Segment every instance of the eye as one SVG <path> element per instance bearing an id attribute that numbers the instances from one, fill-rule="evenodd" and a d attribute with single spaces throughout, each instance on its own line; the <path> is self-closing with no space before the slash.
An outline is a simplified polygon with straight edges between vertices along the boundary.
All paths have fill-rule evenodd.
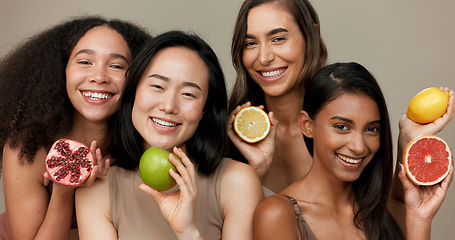
<path id="1" fill-rule="evenodd" d="M 347 125 L 343 124 L 335 124 L 334 127 L 337 131 L 338 130 L 344 131 L 349 130 L 349 127 Z"/>
<path id="2" fill-rule="evenodd" d="M 284 37 L 276 37 L 272 39 L 272 42 L 282 42 L 286 40 L 286 38 Z"/>
<path id="3" fill-rule="evenodd" d="M 126 68 L 122 65 L 118 64 L 114 64 L 110 66 L 113 68 L 118 69 L 124 69 Z"/>
<path id="4" fill-rule="evenodd" d="M 257 46 L 257 43 L 253 41 L 246 41 L 244 45 L 245 48 L 251 48 L 255 46 L 256 44 Z"/>
<path id="5" fill-rule="evenodd" d="M 367 128 L 366 131 L 372 133 L 374 133 L 375 134 L 380 132 L 380 128 L 377 126 L 371 126 Z"/>
<path id="6" fill-rule="evenodd" d="M 182 93 L 182 95 L 188 97 L 192 98 L 196 98 L 196 96 L 191 93 Z"/>
<path id="7" fill-rule="evenodd" d="M 149 86 L 151 87 L 158 90 L 163 90 L 165 89 L 161 86 L 159 85 L 153 84 Z"/>
<path id="8" fill-rule="evenodd" d="M 86 60 L 81 60 L 77 62 L 78 64 L 87 65 L 91 65 L 91 62 L 90 62 Z"/>

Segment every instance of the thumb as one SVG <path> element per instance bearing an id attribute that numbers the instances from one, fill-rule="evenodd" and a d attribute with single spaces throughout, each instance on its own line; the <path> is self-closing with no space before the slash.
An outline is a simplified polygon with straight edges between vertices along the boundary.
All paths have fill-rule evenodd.
<path id="1" fill-rule="evenodd" d="M 143 183 L 142 182 L 139 186 L 139 190 L 140 189 L 154 198 L 157 203 L 159 203 L 161 198 L 165 195 L 164 194 L 157 190 Z"/>

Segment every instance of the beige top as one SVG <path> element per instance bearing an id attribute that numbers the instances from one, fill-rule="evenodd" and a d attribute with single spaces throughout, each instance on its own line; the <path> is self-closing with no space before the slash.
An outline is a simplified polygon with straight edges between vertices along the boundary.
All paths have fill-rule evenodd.
<path id="1" fill-rule="evenodd" d="M 109 169 L 110 208 L 111 220 L 118 234 L 118 239 L 126 239 L 130 240 L 139 239 L 177 239 L 170 225 L 162 216 L 158 206 L 153 198 L 137 187 L 142 183 L 138 171 L 127 170 L 114 166 Z M 196 179 L 197 195 L 195 205 L 195 224 L 202 236 L 206 239 L 221 239 L 223 222 L 224 218 L 220 203 L 220 181 L 222 172 L 227 160 L 223 159 L 215 172 L 208 176 L 198 174 Z"/>

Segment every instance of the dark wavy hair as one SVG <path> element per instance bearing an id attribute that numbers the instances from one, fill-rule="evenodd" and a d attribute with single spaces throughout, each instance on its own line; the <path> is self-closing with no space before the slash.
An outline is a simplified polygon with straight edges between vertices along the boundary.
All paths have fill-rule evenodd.
<path id="1" fill-rule="evenodd" d="M 144 140 L 134 127 L 132 121 L 132 110 L 135 99 L 136 89 L 140 79 L 149 63 L 158 52 L 164 49 L 172 47 L 183 47 L 194 51 L 203 60 L 207 67 L 209 72 L 209 85 L 208 96 L 203 110 L 204 114 L 198 125 L 196 132 L 186 143 L 188 156 L 194 160 L 197 166 L 198 172 L 205 174 L 211 174 L 219 164 L 222 158 L 227 139 L 227 94 L 225 80 L 222 70 L 217 57 L 211 47 L 203 40 L 194 33 L 187 33 L 180 31 L 169 31 L 158 36 L 148 42 L 144 48 L 133 61 L 127 73 L 127 81 L 121 99 L 121 104 L 117 120 L 115 125 L 114 140 L 115 147 L 113 154 L 116 159 L 116 165 L 126 169 L 134 169 L 138 167 L 140 158 L 144 150 L 143 145 Z"/>
<path id="2" fill-rule="evenodd" d="M 248 101 L 252 102 L 252 105 L 265 105 L 264 92 L 256 82 L 251 78 L 243 65 L 242 58 L 247 30 L 247 20 L 249 11 L 253 8 L 266 3 L 274 3 L 286 9 L 292 16 L 299 28 L 303 36 L 306 45 L 304 65 L 298 79 L 296 89 L 297 94 L 303 94 L 304 87 L 303 83 L 305 79 L 309 79 L 321 68 L 326 65 L 327 57 L 327 50 L 325 44 L 322 39 L 320 33 L 320 24 L 318 16 L 316 12 L 308 0 L 246 0 L 242 5 L 238 14 L 234 30 L 231 48 L 232 62 L 237 74 L 237 78 L 230 96 L 229 103 L 229 113 L 238 106 Z"/>
<path id="3" fill-rule="evenodd" d="M 358 207 L 355 211 L 354 223 L 359 229 L 363 230 L 368 239 L 404 239 L 403 233 L 387 209 L 387 204 L 393 176 L 393 153 L 391 132 L 388 111 L 383 94 L 377 82 L 367 69 L 357 63 L 351 62 L 349 63 L 337 63 L 329 65 L 323 68 L 310 80 L 305 81 L 305 91 L 303 110 L 307 112 L 309 117 L 313 119 L 322 109 L 325 106 L 341 95 L 346 93 L 353 94 L 365 94 L 376 102 L 380 115 L 380 147 L 371 161 L 365 168 L 358 179 L 353 182 L 353 186 Z M 313 155 L 313 140 L 304 136 L 306 145 L 311 155 Z"/>
<path id="4" fill-rule="evenodd" d="M 72 129 L 73 117 L 75 110 L 70 101 L 66 89 L 66 78 L 65 71 L 71 52 L 79 40 L 91 29 L 98 26 L 106 26 L 121 34 L 127 43 L 134 59 L 140 48 L 151 36 L 143 29 L 131 23 L 116 19 L 108 20 L 98 16 L 87 16 L 72 19 L 54 26 L 26 40 L 2 58 L 0 64 L 0 119 L 0 156 L 2 156 L 3 147 L 7 140 L 13 149 L 20 145 L 20 160 L 25 156 L 28 162 L 32 162 L 37 150 L 42 147 L 50 147 L 57 137 L 65 135 Z"/>

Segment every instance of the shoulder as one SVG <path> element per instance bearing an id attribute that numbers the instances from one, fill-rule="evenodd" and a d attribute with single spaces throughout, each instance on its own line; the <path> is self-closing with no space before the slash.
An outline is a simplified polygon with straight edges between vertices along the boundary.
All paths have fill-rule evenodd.
<path id="1" fill-rule="evenodd" d="M 229 159 L 225 159 L 226 162 L 223 170 L 221 174 L 220 193 L 220 198 L 222 205 L 227 206 L 234 202 L 243 202 L 243 204 L 248 206 L 255 207 L 262 200 L 264 196 L 260 181 L 258 177 L 254 171 L 249 165 Z M 239 196 L 242 196 L 243 201 L 238 201 Z"/>
<path id="2" fill-rule="evenodd" d="M 285 219 L 295 219 L 295 215 L 292 204 L 286 197 L 279 195 L 274 195 L 267 198 L 259 204 L 256 210 L 255 217 L 258 217 L 262 219 L 269 219 L 274 221 L 278 221 L 278 219 L 284 220 Z"/>
<path id="3" fill-rule="evenodd" d="M 259 204 L 254 213 L 254 227 L 255 237 L 259 239 L 297 239 L 299 236 L 299 231 L 295 214 L 292 204 L 286 197 L 279 195 L 275 195 L 267 198 Z"/>

